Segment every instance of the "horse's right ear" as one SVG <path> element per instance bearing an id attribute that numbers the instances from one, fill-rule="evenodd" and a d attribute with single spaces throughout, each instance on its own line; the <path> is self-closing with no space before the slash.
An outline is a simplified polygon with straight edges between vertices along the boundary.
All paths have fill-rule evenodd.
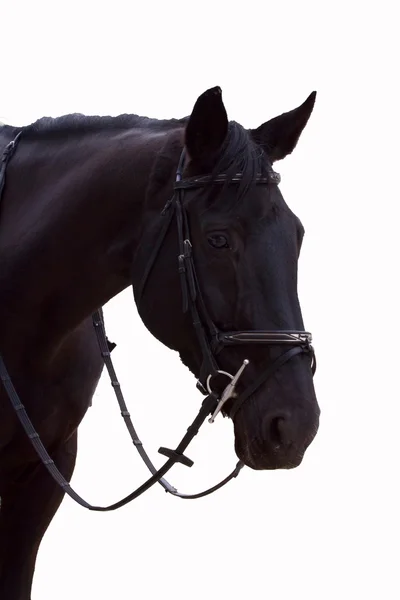
<path id="1" fill-rule="evenodd" d="M 215 87 L 208 90 L 201 95 L 196 102 L 186 128 L 185 135 L 185 145 L 190 159 L 194 161 L 203 161 L 207 158 L 218 153 L 226 137 L 228 130 L 228 121 L 227 114 L 222 99 L 222 91 L 220 87 Z"/>
<path id="2" fill-rule="evenodd" d="M 272 119 L 262 125 L 257 129 L 250 132 L 253 139 L 263 148 L 271 162 L 274 162 L 282 159 L 293 151 L 303 130 L 306 125 L 314 107 L 316 92 L 312 92 L 303 104 L 295 109 Z"/>

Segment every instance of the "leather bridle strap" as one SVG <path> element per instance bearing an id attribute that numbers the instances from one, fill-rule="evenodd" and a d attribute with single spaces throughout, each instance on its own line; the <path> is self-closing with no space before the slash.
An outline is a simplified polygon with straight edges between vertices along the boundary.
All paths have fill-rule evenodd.
<path id="1" fill-rule="evenodd" d="M 211 320 L 204 315 L 204 309 L 201 316 L 197 306 L 204 307 L 201 297 L 201 293 L 196 276 L 196 272 L 193 260 L 192 247 L 189 235 L 189 231 L 186 213 L 183 208 L 180 199 L 176 198 L 173 205 L 175 209 L 178 233 L 179 253 L 178 259 L 183 301 L 183 312 L 190 310 L 194 330 L 201 349 L 202 358 L 201 373 L 216 375 L 218 367 L 208 339 L 217 332 L 216 328 L 212 325 L 210 326 Z M 204 322 L 209 332 L 205 331 Z M 210 327 L 214 327 L 211 331 Z"/>
<path id="2" fill-rule="evenodd" d="M 218 333 L 218 341 L 225 346 L 230 345 L 248 344 L 289 345 L 302 345 L 307 346 L 311 345 L 312 339 L 311 333 L 305 331 L 291 330 L 241 330 L 243 331 L 221 332 Z"/>
<path id="3" fill-rule="evenodd" d="M 215 325 L 206 307 L 197 275 L 194 260 L 188 219 L 182 196 L 185 189 L 201 187 L 209 183 L 226 183 L 226 176 L 221 176 L 218 181 L 207 176 L 183 180 L 178 172 L 175 187 L 175 193 L 168 205 L 170 212 L 176 212 L 177 231 L 180 254 L 178 258 L 183 302 L 183 311 L 187 312 L 189 307 L 194 328 L 202 354 L 202 361 L 198 383 L 198 388 L 206 394 L 206 383 L 210 377 L 223 372 L 219 370 L 216 355 L 225 347 L 235 344 L 265 344 L 270 345 L 281 344 L 295 346 L 271 363 L 253 384 L 240 395 L 240 405 L 239 398 L 234 402 L 235 410 L 228 415 L 233 419 L 242 403 L 276 371 L 282 365 L 296 355 L 303 352 L 309 352 L 314 356 L 311 341 L 312 337 L 310 333 L 304 331 L 290 330 L 267 331 L 260 330 L 221 332 Z M 257 178 L 256 183 L 279 182 L 279 175 L 270 170 L 268 178 Z M 234 180 L 241 181 L 240 173 Z M 313 365 L 315 371 L 315 359 Z"/>
<path id="4" fill-rule="evenodd" d="M 232 406 L 229 411 L 229 417 L 233 420 L 244 402 L 259 388 L 281 367 L 292 358 L 298 354 L 303 353 L 311 353 L 314 355 L 313 351 L 311 347 L 297 346 L 288 350 L 274 361 L 269 368 L 265 369 L 258 378 L 239 395 L 234 401 Z"/>

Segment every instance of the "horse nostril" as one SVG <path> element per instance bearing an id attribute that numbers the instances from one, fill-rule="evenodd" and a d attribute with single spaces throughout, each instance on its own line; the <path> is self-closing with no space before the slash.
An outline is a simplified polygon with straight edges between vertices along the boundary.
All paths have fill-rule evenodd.
<path id="1" fill-rule="evenodd" d="M 285 446 L 291 443 L 290 426 L 288 416 L 281 414 L 265 417 L 264 424 L 264 434 L 266 438 L 276 450 L 282 446 Z"/>

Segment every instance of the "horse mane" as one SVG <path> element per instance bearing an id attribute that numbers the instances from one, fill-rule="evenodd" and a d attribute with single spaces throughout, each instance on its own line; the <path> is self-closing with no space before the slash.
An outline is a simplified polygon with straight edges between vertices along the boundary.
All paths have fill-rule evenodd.
<path id="1" fill-rule="evenodd" d="M 89 116 L 79 113 L 73 113 L 54 118 L 48 117 L 43 117 L 28 125 L 21 128 L 24 137 L 34 137 L 39 136 L 43 139 L 60 135 L 75 135 L 108 131 L 112 132 L 133 129 L 146 129 L 158 132 L 172 132 L 178 129 L 182 129 L 190 117 L 178 119 L 161 119 L 150 118 L 133 114 L 122 114 L 114 117 L 110 116 Z M 228 127 L 228 133 L 212 173 L 212 178 L 222 174 L 227 176 L 224 189 L 238 172 L 242 174 L 239 186 L 237 200 L 243 198 L 255 182 L 257 175 L 265 176 L 268 169 L 269 163 L 260 147 L 251 138 L 247 130 L 235 121 L 230 121 Z M 159 156 L 161 160 L 157 161 L 156 188 L 170 176 L 170 167 L 171 161 L 176 162 L 177 146 L 176 141 L 168 140 L 165 145 L 160 151 Z M 2 125 L 7 129 L 18 130 L 8 125 Z"/>
<path id="2" fill-rule="evenodd" d="M 25 134 L 66 134 L 109 131 L 124 130 L 137 128 L 140 129 L 152 129 L 156 131 L 166 131 L 183 125 L 188 118 L 159 120 L 132 114 L 123 114 L 114 117 L 108 116 L 87 116 L 80 113 L 74 113 L 55 118 L 47 117 L 42 117 L 33 123 L 22 128 L 25 136 Z"/>

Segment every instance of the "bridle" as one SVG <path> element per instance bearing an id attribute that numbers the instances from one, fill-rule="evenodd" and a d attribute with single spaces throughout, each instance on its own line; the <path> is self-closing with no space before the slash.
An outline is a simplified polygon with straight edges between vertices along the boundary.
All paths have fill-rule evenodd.
<path id="1" fill-rule="evenodd" d="M 163 476 L 177 463 L 191 467 L 194 463 L 183 453 L 196 435 L 206 418 L 212 423 L 230 398 L 233 402 L 228 414 L 233 420 L 245 401 L 283 365 L 296 355 L 307 352 L 311 357 L 311 371 L 315 374 L 316 362 L 310 333 L 303 331 L 219 331 L 211 319 L 202 295 L 195 267 L 188 218 L 183 200 L 184 190 L 204 187 L 210 184 L 234 184 L 241 181 L 241 173 L 228 180 L 224 173 L 215 177 L 207 176 L 182 179 L 185 154 L 183 150 L 177 170 L 173 196 L 167 203 L 161 213 L 162 225 L 157 241 L 147 262 L 138 288 L 134 290 L 136 302 L 139 307 L 146 284 L 169 229 L 175 216 L 179 246 L 178 265 L 182 291 L 183 313 L 190 311 L 192 322 L 201 351 L 202 361 L 197 387 L 206 396 L 197 415 L 175 450 L 161 447 L 158 452 L 168 458 L 165 464 L 157 470 L 145 450 L 132 423 L 111 359 L 112 344 L 107 340 L 101 308 L 92 315 L 100 351 L 109 375 L 124 420 L 134 445 L 151 473 L 151 477 L 125 498 L 109 506 L 104 507 L 91 505 L 75 492 L 53 462 L 32 423 L 7 371 L 3 358 L 0 353 L 0 378 L 18 419 L 44 466 L 63 491 L 82 506 L 90 510 L 103 512 L 114 510 L 132 501 L 157 482 L 169 493 L 184 499 L 193 499 L 205 496 L 217 490 L 237 476 L 245 463 L 239 460 L 233 471 L 222 481 L 201 493 L 191 495 L 179 493 Z M 291 347 L 272 363 L 268 364 L 256 380 L 245 388 L 240 394 L 236 395 L 236 386 L 249 361 L 245 359 L 235 375 L 219 369 L 217 354 L 225 347 L 239 344 L 283 345 Z M 0 201 L 4 188 L 7 164 L 15 153 L 22 131 L 4 149 L 0 162 Z M 226 376 L 229 381 L 221 395 L 211 389 L 212 378 L 217 375 Z M 257 177 L 255 183 L 267 185 L 279 183 L 281 177 L 270 168 L 266 177 Z"/>
<path id="2" fill-rule="evenodd" d="M 201 350 L 202 360 L 197 387 L 203 394 L 212 393 L 211 379 L 218 375 L 225 375 L 229 380 L 209 421 L 213 422 L 228 400 L 235 398 L 229 412 L 229 418 L 234 419 L 244 402 L 282 366 L 293 357 L 302 353 L 310 354 L 312 375 L 316 369 L 315 353 L 311 344 L 313 338 L 309 332 L 294 330 L 266 330 L 220 331 L 214 323 L 206 306 L 199 282 L 194 261 L 194 250 L 191 238 L 188 217 L 184 202 L 184 192 L 189 189 L 205 188 L 211 184 L 239 184 L 242 180 L 241 172 L 229 179 L 225 173 L 215 177 L 205 176 L 183 179 L 185 152 L 183 149 L 177 169 L 173 197 L 168 201 L 161 214 L 165 220 L 153 251 L 149 259 L 135 296 L 139 308 L 145 287 L 175 215 L 179 247 L 178 264 L 182 294 L 182 309 L 184 314 L 190 311 L 193 327 Z M 258 378 L 237 396 L 235 387 L 249 362 L 246 358 L 233 376 L 218 366 L 217 356 L 223 348 L 234 345 L 281 345 L 291 347 L 271 364 L 267 364 Z M 266 176 L 256 176 L 255 185 L 277 185 L 280 181 L 280 175 L 269 166 Z"/>

